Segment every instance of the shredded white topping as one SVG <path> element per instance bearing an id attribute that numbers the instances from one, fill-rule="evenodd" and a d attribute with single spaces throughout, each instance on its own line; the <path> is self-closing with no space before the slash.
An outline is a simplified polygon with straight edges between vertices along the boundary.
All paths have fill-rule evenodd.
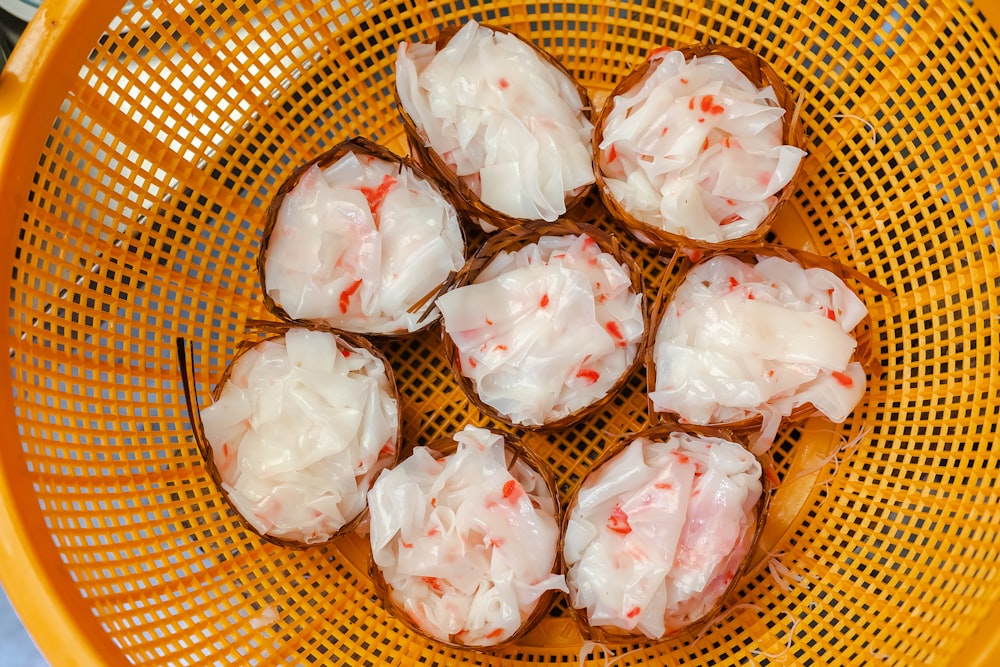
<path id="1" fill-rule="evenodd" d="M 776 193 L 791 181 L 805 152 L 782 143 L 782 118 L 785 110 L 778 106 L 772 88 L 759 89 L 725 57 L 711 56 L 686 60 L 680 52 L 654 54 L 646 78 L 633 89 L 615 98 L 601 135 L 599 164 L 611 195 L 632 216 L 650 225 L 694 239 L 717 242 L 752 234 L 776 205 Z"/>
<path id="2" fill-rule="evenodd" d="M 373 478 L 394 459 L 398 428 L 398 410 L 383 363 L 365 349 L 350 347 L 333 334 L 292 328 L 282 338 L 260 342 L 237 359 L 217 401 L 201 412 L 206 436 L 226 494 L 238 511 L 259 533 L 309 544 L 326 541 L 366 508 L 366 493 Z"/>
<path id="3" fill-rule="evenodd" d="M 464 243 L 456 210 L 431 183 L 420 178 L 410 168 L 369 156 L 349 153 L 324 170 L 314 166 L 307 170 L 282 202 L 270 239 L 265 262 L 265 282 L 268 293 L 292 318 L 323 322 L 342 330 L 363 333 L 388 333 L 416 330 L 437 315 L 431 301 L 412 314 L 410 308 L 436 288 L 464 264 Z"/>
<path id="4" fill-rule="evenodd" d="M 627 268 L 585 235 L 546 236 L 513 252 L 499 252 L 472 284 L 455 289 L 438 300 L 445 328 L 460 352 L 461 372 L 472 381 L 480 399 L 515 423 L 534 426 L 552 422 L 603 398 L 632 364 L 643 335 L 642 295 L 634 292 Z"/>
<path id="5" fill-rule="evenodd" d="M 375 562 L 392 591 L 395 601 L 425 633 L 441 640 L 475 646 L 486 646 L 502 642 L 519 630 L 545 592 L 554 589 L 565 591 L 564 577 L 555 571 L 559 527 L 555 515 L 555 503 L 544 480 L 521 459 L 509 471 L 503 436 L 484 429 L 468 426 L 453 437 L 458 444 L 456 452 L 438 461 L 429 449 L 417 446 L 411 456 L 379 477 L 368 496 L 371 510 L 370 539 Z"/>
<path id="6" fill-rule="evenodd" d="M 585 480 L 569 511 L 563 553 L 567 568 L 567 581 L 572 607 L 585 611 L 590 625 L 608 626 L 656 639 L 687 626 L 706 615 L 726 591 L 753 541 L 757 502 L 761 494 L 761 466 L 751 454 L 737 444 L 722 439 L 673 433 L 664 443 L 639 437 Z"/>
<path id="7" fill-rule="evenodd" d="M 572 80 L 513 35 L 495 32 L 472 21 L 465 24 L 439 52 L 433 44 L 400 43 L 396 65 L 397 87 L 402 107 L 425 136 L 428 143 L 487 205 L 514 218 L 553 221 L 566 211 L 565 200 L 594 181 L 590 146 L 593 127 L 584 112 L 583 103 Z"/>

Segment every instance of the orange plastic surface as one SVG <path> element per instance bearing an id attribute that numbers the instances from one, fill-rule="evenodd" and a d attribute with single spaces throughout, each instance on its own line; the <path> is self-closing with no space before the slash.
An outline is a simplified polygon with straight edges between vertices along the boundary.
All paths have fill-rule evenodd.
<path id="1" fill-rule="evenodd" d="M 1000 396 L 993 345 L 1000 326 L 999 232 L 1000 12 L 995 3 L 939 0 L 890 4 L 764 1 L 511 3 L 481 7 L 455 2 L 279 2 L 275 0 L 131 2 L 127 11 L 98 0 L 47 0 L 0 78 L 0 269 L 7 283 L 7 370 L 0 374 L 0 579 L 52 665 L 578 664 L 582 643 L 562 604 L 510 652 L 490 658 L 443 648 L 411 635 L 378 604 L 368 575 L 365 539 L 295 553 L 262 541 L 242 528 L 207 475 L 189 427 L 173 344 L 178 335 L 193 341 L 203 402 L 242 338 L 246 320 L 265 316 L 254 269 L 267 199 L 295 166 L 355 132 L 405 152 L 401 125 L 391 105 L 395 43 L 428 39 L 439 25 L 472 17 L 516 31 L 553 53 L 599 100 L 656 45 L 717 41 L 759 51 L 800 97 L 808 155 L 803 183 L 772 228 L 777 241 L 837 258 L 895 290 L 894 300 L 867 295 L 883 370 L 850 421 L 840 426 L 817 420 L 782 430 L 773 458 L 780 480 L 757 555 L 727 613 L 697 639 L 628 648 L 615 664 L 987 665 L 996 663 L 1000 557 L 1000 454 L 995 450 Z M 491 424 L 462 397 L 434 334 L 383 344 L 401 383 L 405 435 L 411 444 L 424 444 L 468 421 Z M 546 457 L 567 494 L 609 440 L 647 424 L 641 369 L 611 405 L 557 435 L 521 434 Z M 623 237 L 644 270 L 650 296 L 666 263 Z M 586 215 L 615 230 L 593 196 Z M 584 664 L 605 664 L 599 648 Z"/>

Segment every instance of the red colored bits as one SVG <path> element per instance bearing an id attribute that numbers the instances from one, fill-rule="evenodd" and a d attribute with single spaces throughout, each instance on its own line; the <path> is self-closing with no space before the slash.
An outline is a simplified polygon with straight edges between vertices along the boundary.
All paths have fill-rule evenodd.
<path id="1" fill-rule="evenodd" d="M 637 606 L 631 609 L 626 613 L 626 617 L 630 619 L 638 616 L 641 612 L 641 608 Z"/>
<path id="2" fill-rule="evenodd" d="M 339 309 L 342 314 L 346 314 L 350 304 L 350 300 L 360 287 L 362 283 L 362 279 L 358 279 L 347 288 L 341 292 L 339 299 Z"/>
<path id="3" fill-rule="evenodd" d="M 508 80 L 504 78 L 500 78 L 498 82 L 499 87 L 502 89 L 507 89 L 510 85 L 509 81 Z"/>
<path id="4" fill-rule="evenodd" d="M 597 382 L 600 376 L 598 372 L 592 369 L 581 369 L 577 372 L 576 377 L 585 380 L 589 384 L 593 384 Z"/>
<path id="5" fill-rule="evenodd" d="M 424 576 L 421 580 L 427 585 L 434 591 L 438 593 L 443 593 L 443 589 L 438 578 L 434 577 Z"/>
<path id="6" fill-rule="evenodd" d="M 632 530 L 629 524 L 627 515 L 621 508 L 619 504 L 616 504 L 608 519 L 607 528 L 613 532 L 622 535 L 630 534 Z"/>
<path id="7" fill-rule="evenodd" d="M 617 152 L 615 148 L 614 144 L 611 144 L 608 149 L 607 154 L 607 159 L 609 163 L 614 162 L 617 158 Z"/>
<path id="8" fill-rule="evenodd" d="M 627 345 L 627 341 L 625 339 L 617 322 L 613 321 L 610 321 L 604 326 L 608 332 L 616 341 L 616 345 L 619 347 L 623 347 Z"/>
<path id="9" fill-rule="evenodd" d="M 547 294 L 543 294 L 539 302 L 540 309 L 541 308 L 545 308 L 549 305 L 550 301 L 549 297 Z"/>
<path id="10" fill-rule="evenodd" d="M 734 213 L 727 216 L 720 221 L 719 226 L 725 226 L 743 220 L 742 216 Z"/>
<path id="11" fill-rule="evenodd" d="M 380 185 L 376 188 L 360 187 L 359 190 L 366 198 L 373 216 L 377 216 L 381 205 L 387 195 L 396 184 L 396 179 L 390 175 L 385 175 Z"/>
<path id="12" fill-rule="evenodd" d="M 825 312 L 826 318 L 833 321 L 837 320 L 835 312 L 831 309 L 826 307 Z"/>
<path id="13" fill-rule="evenodd" d="M 502 497 L 512 503 L 517 502 L 523 494 L 523 488 L 516 480 L 510 479 L 503 485 L 502 492 Z"/>
<path id="14" fill-rule="evenodd" d="M 497 628 L 491 631 L 492 632 L 487 633 L 486 638 L 491 639 L 498 638 L 503 634 L 503 630 L 501 628 Z"/>
<path id="15" fill-rule="evenodd" d="M 853 379 L 848 375 L 842 372 L 834 371 L 832 374 L 833 378 L 842 386 L 848 388 L 853 387 L 854 383 Z"/>
<path id="16" fill-rule="evenodd" d="M 735 290 L 739 285 L 740 284 L 738 280 L 734 277 L 730 276 L 729 279 L 729 285 L 730 291 Z"/>

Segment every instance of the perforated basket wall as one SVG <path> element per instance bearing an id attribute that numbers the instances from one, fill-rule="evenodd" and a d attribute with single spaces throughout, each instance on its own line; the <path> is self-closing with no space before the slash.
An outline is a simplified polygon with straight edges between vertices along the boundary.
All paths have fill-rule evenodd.
<path id="1" fill-rule="evenodd" d="M 395 43 L 428 39 L 438 24 L 472 17 L 513 29 L 554 53 L 598 100 L 655 45 L 716 41 L 754 48 L 785 78 L 800 101 L 809 155 L 802 184 L 773 228 L 775 240 L 835 257 L 895 289 L 895 299 L 869 298 L 883 372 L 848 423 L 835 427 L 818 419 L 781 432 L 775 456 L 779 486 L 759 551 L 728 612 L 701 636 L 654 648 L 635 646 L 616 664 L 967 665 L 982 659 L 996 638 L 1000 551 L 997 432 L 1000 387 L 993 350 L 1000 313 L 1000 265 L 996 252 L 1000 52 L 995 9 L 961 0 L 782 2 L 734 0 L 510 4 L 240 0 L 135 2 L 122 11 L 104 0 L 48 0 L 0 80 L 2 271 L 9 294 L 0 453 L 0 577 L 52 664 L 162 665 L 577 664 L 582 643 L 562 605 L 515 648 L 494 658 L 445 650 L 409 634 L 379 606 L 367 573 L 365 540 L 294 553 L 263 542 L 242 528 L 211 482 L 191 436 L 173 346 L 178 335 L 193 342 L 202 401 L 234 352 L 247 320 L 264 316 L 254 269 L 265 205 L 292 168 L 355 132 L 404 152 L 402 127 L 391 107 Z M 436 335 L 384 344 L 402 386 L 406 438 L 421 445 L 468 421 L 482 423 L 449 376 Z M 568 493 L 610 438 L 647 425 L 641 370 L 608 408 L 558 435 L 523 435 L 546 455 Z M 652 287 L 666 264 L 632 244 Z M 587 215 L 610 227 L 593 198 Z M 586 663 L 604 665 L 599 649 Z"/>

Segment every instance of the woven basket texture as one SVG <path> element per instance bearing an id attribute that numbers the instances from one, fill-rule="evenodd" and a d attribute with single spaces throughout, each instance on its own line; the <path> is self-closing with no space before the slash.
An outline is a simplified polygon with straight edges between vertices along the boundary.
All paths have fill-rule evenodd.
<path id="1" fill-rule="evenodd" d="M 1000 39 L 980 8 L 965 0 L 879 2 L 734 0 L 468 3 L 452 1 L 148 0 L 126 4 L 79 0 L 48 0 L 0 82 L 0 126 L 15 128 L 0 144 L 0 216 L 8 350 L 0 474 L 3 580 L 28 627 L 57 664 L 158 665 L 580 665 L 600 666 L 614 652 L 617 665 L 962 665 L 969 644 L 987 645 L 996 634 L 1000 571 L 1000 452 L 996 449 L 1000 396 L 993 345 L 1000 330 L 997 185 L 1000 180 Z M 175 351 L 178 336 L 192 343 L 196 394 L 203 405 L 254 321 L 268 318 L 255 269 L 268 203 L 297 167 L 356 134 L 405 156 L 407 139 L 393 100 L 396 43 L 424 41 L 469 18 L 513 30 L 556 57 L 598 103 L 657 46 L 714 43 L 746 47 L 762 56 L 798 100 L 806 157 L 797 187 L 770 226 L 769 241 L 827 256 L 892 289 L 892 298 L 862 291 L 871 313 L 871 348 L 882 369 L 848 422 L 835 426 L 817 417 L 782 427 L 768 465 L 777 485 L 763 532 L 726 609 L 696 637 L 589 651 L 561 599 L 532 631 L 498 654 L 486 656 L 435 644 L 411 632 L 381 606 L 369 576 L 367 537 L 354 535 L 314 549 L 291 550 L 264 541 L 240 524 L 209 474 L 192 432 Z M 399 388 L 406 446 L 429 444 L 470 423 L 512 433 L 545 459 L 565 500 L 608 445 L 651 425 L 641 364 L 611 401 L 569 428 L 542 433 L 504 426 L 475 409 L 455 381 L 437 328 L 416 335 L 374 342 L 390 361 Z M 616 235 L 643 273 L 647 305 L 683 268 L 646 248 L 613 221 L 593 190 L 574 217 Z M 12 69 L 46 74 L 44 81 L 9 74 Z M 59 41 L 35 39 L 46 31 L 59 31 Z"/>

